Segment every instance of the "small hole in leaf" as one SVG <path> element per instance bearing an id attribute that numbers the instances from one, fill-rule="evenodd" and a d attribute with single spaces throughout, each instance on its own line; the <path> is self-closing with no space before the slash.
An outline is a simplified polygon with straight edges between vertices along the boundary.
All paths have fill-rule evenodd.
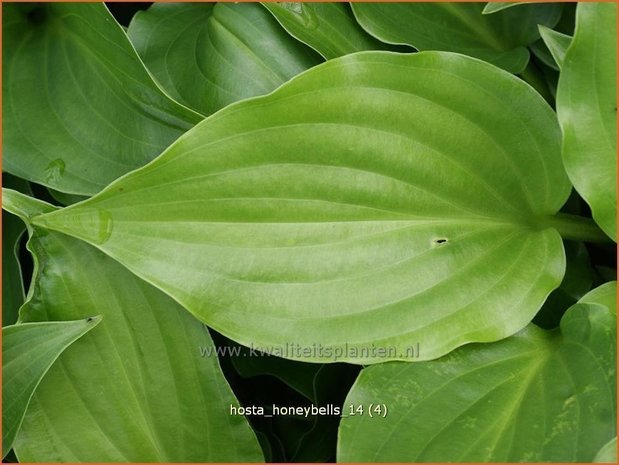
<path id="1" fill-rule="evenodd" d="M 88 322 L 92 322 L 93 321 L 93 317 L 88 317 L 86 321 Z"/>
<path id="2" fill-rule="evenodd" d="M 434 242 L 436 244 L 443 244 L 448 242 L 448 239 L 444 238 L 438 238 L 440 239 L 435 239 Z"/>

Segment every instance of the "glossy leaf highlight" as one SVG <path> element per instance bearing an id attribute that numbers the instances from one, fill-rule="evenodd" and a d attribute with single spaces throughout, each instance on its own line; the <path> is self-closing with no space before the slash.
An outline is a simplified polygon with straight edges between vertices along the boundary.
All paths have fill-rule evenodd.
<path id="1" fill-rule="evenodd" d="M 552 225 L 559 226 L 565 219 L 553 216 L 567 198 L 570 187 L 561 166 L 558 127 L 553 112 L 531 88 L 517 78 L 486 63 L 456 54 L 433 52 L 412 54 L 364 52 L 329 61 L 295 78 L 270 95 L 227 107 L 184 136 L 152 164 L 119 180 L 90 200 L 35 219 L 36 224 L 87 240 L 148 281 L 168 293 L 206 323 L 239 343 L 270 349 L 294 343 L 283 357 L 307 360 L 364 363 L 406 358 L 411 347 L 421 346 L 419 359 L 435 358 L 469 341 L 494 341 L 515 333 L 529 322 L 551 290 L 560 284 L 565 265 L 561 237 Z M 325 350 L 302 354 L 300 349 L 320 344 Z M 368 353 L 372 345 L 390 350 L 386 353 Z"/>
<path id="2" fill-rule="evenodd" d="M 616 241 L 617 205 L 616 178 L 617 172 L 616 67 L 616 32 L 617 4 L 612 2 L 578 3 L 575 35 L 565 56 L 559 80 L 557 95 L 557 113 L 563 132 L 563 157 L 566 170 L 576 189 L 591 207 L 593 217 L 608 236 Z"/>
<path id="3" fill-rule="evenodd" d="M 65 235 L 34 228 L 28 246 L 33 253 L 36 269 L 28 300 L 21 310 L 20 319 L 25 323 L 79 318 L 94 312 L 104 316 L 104 323 L 64 352 L 47 374 L 35 392 L 14 446 L 19 461 L 39 462 L 258 462 L 263 460 L 259 445 L 245 418 L 230 415 L 230 406 L 239 406 L 222 373 L 207 329 L 172 299 L 136 277 L 119 264 L 87 244 Z M 20 205 L 27 219 L 38 208 L 37 201 L 6 190 L 3 195 L 13 205 Z M 211 356 L 201 357 L 203 348 L 211 348 Z"/>

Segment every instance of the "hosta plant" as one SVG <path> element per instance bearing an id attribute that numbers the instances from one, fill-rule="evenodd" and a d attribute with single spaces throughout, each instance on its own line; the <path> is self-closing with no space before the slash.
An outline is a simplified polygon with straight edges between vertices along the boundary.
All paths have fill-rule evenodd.
<path id="1" fill-rule="evenodd" d="M 570 462 L 613 461 L 616 444 L 616 7 L 615 3 L 352 3 L 160 3 L 131 6 L 97 3 L 3 4 L 3 457 L 26 462 L 352 462 Z"/>

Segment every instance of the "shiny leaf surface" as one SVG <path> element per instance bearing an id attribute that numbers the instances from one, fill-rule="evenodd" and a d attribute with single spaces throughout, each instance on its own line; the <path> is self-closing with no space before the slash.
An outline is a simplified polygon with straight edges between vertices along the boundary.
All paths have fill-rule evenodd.
<path id="1" fill-rule="evenodd" d="M 616 74 L 616 25 L 617 5 L 613 3 L 579 3 L 577 9 L 577 21 L 575 35 L 565 56 L 559 80 L 557 98 L 557 112 L 563 132 L 563 153 L 564 165 L 575 188 L 591 207 L 593 217 L 604 231 L 616 241 L 617 203 L 616 180 L 617 167 Z"/>
<path id="2" fill-rule="evenodd" d="M 70 234 L 92 243 L 154 285 L 162 289 L 218 331 L 242 344 L 268 348 L 293 345 L 282 357 L 316 361 L 368 363 L 406 357 L 411 347 L 421 346 L 420 359 L 435 358 L 468 341 L 493 341 L 514 333 L 528 323 L 550 291 L 560 283 L 565 268 L 562 241 L 556 229 L 565 219 L 553 216 L 567 198 L 570 188 L 561 166 L 557 118 L 539 95 L 517 78 L 483 62 L 455 54 L 432 52 L 412 54 L 364 52 L 329 61 L 295 78 L 270 95 L 227 107 L 185 135 L 154 162 L 116 182 L 94 198 L 35 220 L 38 225 Z M 389 352 L 369 352 L 373 344 Z M 325 350 L 310 350 L 317 343 Z"/>
<path id="3" fill-rule="evenodd" d="M 71 344 L 93 328 L 100 322 L 101 317 L 90 317 L 84 320 L 29 323 L 2 327 L 2 393 L 3 397 L 2 414 L 2 454 L 3 458 L 10 449 L 21 425 L 32 395 L 44 376 L 62 352 Z"/>
<path id="4" fill-rule="evenodd" d="M 221 371 L 216 356 L 201 357 L 201 349 L 213 346 L 206 328 L 170 298 L 130 273 L 120 265 L 86 243 L 58 233 L 34 229 L 28 247 L 32 251 L 36 265 L 34 278 L 28 301 L 21 310 L 21 322 L 34 322 L 81 318 L 92 313 L 104 315 L 104 321 L 99 327 L 65 351 L 49 371 L 35 392 L 14 447 L 20 462 L 250 462 L 263 461 L 259 445 L 245 418 L 230 415 L 230 406 L 238 405 Z M 13 191 L 4 191 L 5 207 L 29 217 L 38 210 L 50 208 Z"/>
<path id="5" fill-rule="evenodd" d="M 157 155 L 174 140 L 200 120 L 201 116 L 174 102 L 159 89 L 146 70 L 121 28 L 109 13 L 103 3 L 61 3 L 39 4 L 6 3 L 3 11 L 3 169 L 13 174 L 67 193 L 93 194 L 121 175 L 143 165 Z"/>
<path id="6" fill-rule="evenodd" d="M 562 320 L 560 329 L 545 332 L 532 324 L 514 336 L 493 344 L 465 346 L 438 360 L 418 364 L 388 363 L 364 369 L 345 402 L 354 405 L 387 404 L 389 411 L 387 417 L 351 416 L 342 420 L 339 437 L 338 461 L 347 462 L 591 462 L 602 446 L 616 435 L 616 315 L 600 304 L 578 303 L 569 309 Z"/>
<path id="7" fill-rule="evenodd" d="M 559 68 L 560 69 L 563 64 L 567 50 L 572 41 L 572 37 L 553 30 L 544 26 L 539 26 L 540 35 Z"/>
<path id="8" fill-rule="evenodd" d="M 484 3 L 451 3 L 447 2 L 425 3 L 352 3 L 353 12 L 363 28 L 378 39 L 388 43 L 409 45 L 421 50 L 441 50 L 461 53 L 488 61 L 511 72 L 518 73 L 524 69 L 529 59 L 529 53 L 526 46 L 539 38 L 538 23 L 552 27 L 559 19 L 562 6 L 555 4 L 523 5 L 516 8 L 505 9 L 490 15 L 482 15 Z"/>
<path id="9" fill-rule="evenodd" d="M 351 53 L 368 50 L 382 50 L 389 46 L 375 39 L 363 30 L 356 21 L 347 3 L 315 3 L 265 2 L 263 4 L 289 33 L 318 52 L 326 59 L 331 59 Z"/>
<path id="10" fill-rule="evenodd" d="M 155 3 L 147 11 L 137 12 L 128 29 L 129 38 L 151 72 L 169 93 L 179 101 L 205 114 L 210 114 L 235 101 L 268 93 L 295 75 L 322 61 L 314 52 L 288 35 L 268 12 L 257 3 Z"/>

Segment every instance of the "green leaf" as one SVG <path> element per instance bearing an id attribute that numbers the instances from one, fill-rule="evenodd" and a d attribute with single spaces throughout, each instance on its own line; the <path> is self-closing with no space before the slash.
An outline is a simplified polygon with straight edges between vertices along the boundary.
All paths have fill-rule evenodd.
<path id="1" fill-rule="evenodd" d="M 591 207 L 594 219 L 607 234 L 616 241 L 617 204 L 616 181 L 617 164 L 616 79 L 616 26 L 617 4 L 610 3 L 579 3 L 577 7 L 577 21 L 575 35 L 565 57 L 559 80 L 557 99 L 557 112 L 563 132 L 563 156 L 565 168 L 576 189 Z"/>
<path id="2" fill-rule="evenodd" d="M 491 14 L 516 6 L 523 4 L 527 2 L 487 2 L 482 10 L 482 14 L 486 15 L 487 14 Z"/>
<path id="3" fill-rule="evenodd" d="M 540 34 L 543 41 L 552 55 L 559 69 L 562 67 L 568 47 L 570 46 L 572 39 L 570 36 L 551 29 L 540 24 L 539 28 Z"/>
<path id="4" fill-rule="evenodd" d="M 543 99 L 521 80 L 489 64 L 457 54 L 438 52 L 414 53 L 362 52 L 329 61 L 298 76 L 270 95 L 235 104 L 217 113 L 183 136 L 153 163 L 119 180 L 88 201 L 36 218 L 36 224 L 86 240 L 168 294 L 217 331 L 244 345 L 283 351 L 282 357 L 307 361 L 369 363 L 411 357 L 411 348 L 420 347 L 414 357 L 434 359 L 469 341 L 494 341 L 515 333 L 529 323 L 550 291 L 559 285 L 565 268 L 562 240 L 553 226 L 580 229 L 580 221 L 553 216 L 569 196 L 570 186 L 561 165 L 558 127 L 555 116 Z"/>
<path id="5" fill-rule="evenodd" d="M 90 317 L 84 320 L 31 323 L 8 326 L 2 328 L 2 391 L 3 398 L 2 415 L 2 458 L 8 453 L 19 430 L 31 398 L 37 387 L 54 362 L 66 348 L 99 323 L 102 317 Z"/>
<path id="6" fill-rule="evenodd" d="M 615 314 L 617 313 L 617 281 L 611 281 L 613 282 L 606 283 L 587 293 L 581 300 L 581 302 L 601 305 L 606 307 L 610 311 Z"/>
<path id="7" fill-rule="evenodd" d="M 526 46 L 539 38 L 538 23 L 552 27 L 558 22 L 561 12 L 561 6 L 557 4 L 546 4 L 524 5 L 518 8 L 512 8 L 489 15 L 482 15 L 484 3 L 352 3 L 352 9 L 358 21 L 365 30 L 380 40 L 388 43 L 409 45 L 421 50 L 441 50 L 461 53 L 485 60 L 514 73 L 522 72 L 530 58 Z"/>
<path id="8" fill-rule="evenodd" d="M 213 344 L 205 327 L 165 294 L 135 277 L 122 266 L 87 244 L 64 235 L 35 229 L 27 247 L 34 253 L 35 274 L 27 303 L 22 307 L 20 317 L 24 322 L 76 319 L 95 312 L 105 316 L 105 324 L 65 351 L 40 384 L 29 407 L 14 448 L 21 462 L 247 462 L 263 461 L 259 445 L 245 418 L 230 415 L 230 406 L 239 406 L 222 373 L 216 356 L 202 357 L 200 350 Z M 33 205 L 37 200 L 15 201 L 19 194 L 7 190 L 2 195 L 13 204 Z"/>
<path id="9" fill-rule="evenodd" d="M 171 95 L 179 101 L 205 114 L 210 114 L 231 103 L 247 98 L 268 93 L 292 77 L 321 61 L 315 53 L 288 35 L 271 15 L 257 3 L 216 3 L 155 3 L 147 11 L 137 12 L 128 28 L 128 34 L 137 51 L 155 77 Z"/>
<path id="10" fill-rule="evenodd" d="M 354 415 L 343 419 L 339 431 L 338 462 L 590 462 L 601 447 L 616 434 L 616 316 L 600 305 L 580 303 L 571 307 L 562 319 L 560 330 L 544 331 L 532 325 L 510 338 L 488 345 L 473 344 L 462 348 L 438 360 L 424 363 L 386 363 L 364 369 L 348 396 L 345 406 L 386 404 L 388 411 L 386 418 Z"/>
<path id="11" fill-rule="evenodd" d="M 364 31 L 356 21 L 348 4 L 342 3 L 264 2 L 263 6 L 268 9 L 284 28 L 294 37 L 311 47 L 327 59 L 331 59 L 359 51 L 384 49 L 386 45 L 373 38 Z"/>
<path id="12" fill-rule="evenodd" d="M 51 197 L 55 200 L 60 204 L 67 206 L 72 204 L 77 203 L 88 198 L 89 197 L 72 194 L 68 194 L 49 188 L 48 187 L 48 191 Z"/>
<path id="13" fill-rule="evenodd" d="M 28 228 L 31 228 L 31 219 L 34 217 L 57 210 L 57 207 L 48 203 L 12 189 L 2 187 L 2 209 L 20 218 L 25 223 Z"/>
<path id="14" fill-rule="evenodd" d="M 19 307 L 23 304 L 25 298 L 25 293 L 22 279 L 21 266 L 19 260 L 19 247 L 22 235 L 25 231 L 24 223 L 14 216 L 3 211 L 2 218 L 2 328 L 17 323 Z M 29 192 L 30 188 L 28 182 L 10 175 L 6 173 L 2 173 L 2 185 L 8 187 L 25 192 Z"/>
<path id="15" fill-rule="evenodd" d="M 594 462 L 599 463 L 617 463 L 617 439 L 616 437 L 611 440 L 604 446 L 600 450 L 594 459 Z"/>
<path id="16" fill-rule="evenodd" d="M 12 4 L 5 5 L 3 15 L 3 169 L 18 176 L 67 193 L 93 194 L 121 175 L 150 161 L 174 140 L 201 119 L 200 115 L 174 102 L 159 89 L 144 67 L 121 27 L 114 20 L 103 3 L 82 3 Z"/>
<path id="17" fill-rule="evenodd" d="M 2 315 L 2 327 L 14 324 L 17 320 L 19 308 L 25 299 L 24 289 L 21 274 L 21 270 L 18 258 L 18 249 L 20 240 L 25 230 L 24 223 L 14 216 L 2 211 L 2 218 Z"/>

